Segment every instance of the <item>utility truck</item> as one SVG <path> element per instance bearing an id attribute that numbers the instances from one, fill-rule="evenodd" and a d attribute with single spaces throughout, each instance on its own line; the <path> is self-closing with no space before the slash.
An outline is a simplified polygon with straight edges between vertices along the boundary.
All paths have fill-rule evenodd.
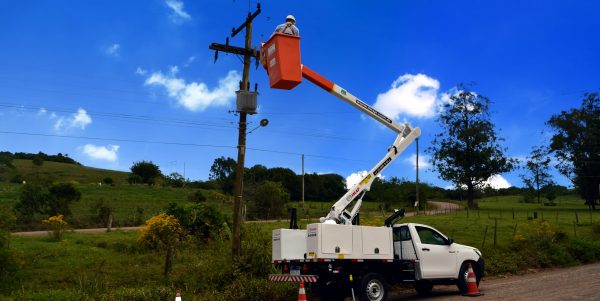
<path id="1" fill-rule="evenodd" d="M 268 276 L 273 281 L 309 282 L 322 300 L 342 300 L 349 295 L 356 295 L 360 300 L 379 301 L 387 299 L 389 285 L 399 283 L 412 283 L 419 294 L 428 294 L 435 284 L 456 284 L 462 293 L 467 290 L 468 265 L 472 266 L 476 276 L 477 286 L 484 273 L 484 262 L 481 252 L 475 248 L 458 244 L 434 228 L 426 225 L 410 223 L 394 224 L 404 216 L 404 209 L 397 211 L 385 220 L 383 227 L 359 226 L 358 217 L 363 197 L 374 181 L 421 133 L 420 129 L 406 124 L 400 124 L 301 63 L 300 54 L 300 37 L 276 33 L 261 46 L 260 59 L 268 74 L 271 88 L 292 90 L 304 78 L 349 104 L 391 129 L 398 135 L 382 159 L 357 183 L 351 187 L 330 209 L 326 216 L 321 218 L 319 223 L 308 224 L 306 229 L 295 229 L 290 223 L 290 229 L 274 229 L 272 235 L 272 261 L 283 273 Z"/>

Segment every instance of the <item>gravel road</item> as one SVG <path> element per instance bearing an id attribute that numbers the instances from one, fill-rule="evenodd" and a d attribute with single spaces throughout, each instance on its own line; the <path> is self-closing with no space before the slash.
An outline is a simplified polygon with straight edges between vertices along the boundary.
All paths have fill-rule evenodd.
<path id="1" fill-rule="evenodd" d="M 485 295 L 472 299 L 484 300 L 600 300 L 600 263 L 569 268 L 545 270 L 540 272 L 505 278 L 483 279 L 480 285 L 480 291 Z M 438 301 L 449 300 L 463 300 L 469 298 L 461 296 L 455 286 L 435 286 L 431 296 L 425 298 L 418 296 L 414 290 L 406 290 L 393 293 L 389 299 L 390 301 L 411 300 L 434 300 Z"/>

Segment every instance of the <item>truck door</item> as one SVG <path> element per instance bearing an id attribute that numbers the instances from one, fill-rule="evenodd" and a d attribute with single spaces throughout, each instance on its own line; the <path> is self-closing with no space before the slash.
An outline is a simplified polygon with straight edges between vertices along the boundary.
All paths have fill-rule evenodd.
<path id="1" fill-rule="evenodd" d="M 398 259 L 407 260 L 415 260 L 419 258 L 417 258 L 415 250 L 408 226 L 402 226 L 398 227 L 393 227 L 393 241 L 394 251 L 394 258 Z"/>
<path id="2" fill-rule="evenodd" d="M 457 275 L 456 267 L 457 256 L 454 244 L 450 245 L 448 240 L 440 233 L 434 229 L 422 226 L 414 226 L 419 238 L 414 240 L 415 242 L 420 260 L 420 265 L 422 277 L 427 279 L 444 278 L 451 278 Z"/>

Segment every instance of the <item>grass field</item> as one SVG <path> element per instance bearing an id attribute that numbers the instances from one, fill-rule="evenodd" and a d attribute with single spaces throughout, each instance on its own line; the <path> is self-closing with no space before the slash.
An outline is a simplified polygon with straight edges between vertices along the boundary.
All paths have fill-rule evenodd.
<path id="1" fill-rule="evenodd" d="M 0 177 L 6 181 L 10 180 L 14 175 L 19 174 L 26 180 L 30 180 L 38 177 L 64 181 L 75 181 L 82 184 L 89 184 L 101 182 L 104 178 L 108 177 L 112 178 L 115 184 L 123 184 L 127 183 L 127 178 L 129 173 L 125 172 L 110 170 L 82 166 L 74 164 L 70 164 L 46 161 L 39 167 L 32 164 L 32 160 L 15 159 L 12 163 L 16 169 L 8 169 L 4 172 L 0 173 Z"/>
<path id="2" fill-rule="evenodd" d="M 172 298 L 175 289 L 182 289 L 186 300 L 276 300 L 285 296 L 295 296 L 296 287 L 292 285 L 272 284 L 265 280 L 264 274 L 256 273 L 234 271 L 230 269 L 230 241 L 215 241 L 209 244 L 185 243 L 178 251 L 175 259 L 172 277 L 166 282 L 161 276 L 164 254 L 160 252 L 141 250 L 137 245 L 137 232 L 117 232 L 101 234 L 85 234 L 67 233 L 65 241 L 55 242 L 45 237 L 12 237 L 11 246 L 20 254 L 24 264 L 10 293 L 3 294 L 7 300 L 55 300 L 76 298 L 80 300 L 161 300 Z M 456 242 L 480 248 L 485 256 L 488 274 L 494 275 L 510 273 L 518 273 L 531 269 L 555 266 L 565 266 L 600 260 L 599 230 L 594 230 L 600 222 L 600 213 L 594 212 L 590 221 L 589 212 L 579 199 L 573 196 L 558 198 L 559 206 L 545 208 L 537 204 L 519 204 L 519 197 L 489 198 L 480 203 L 480 210 L 470 211 L 441 212 L 436 215 L 419 215 L 405 218 L 400 222 L 414 222 L 428 224 L 453 237 Z M 246 225 L 251 231 L 243 236 L 247 257 L 246 262 L 254 262 L 264 272 L 269 271 L 270 245 L 270 230 L 287 226 L 287 221 L 278 222 L 254 223 Z M 537 240 L 546 236 L 537 236 L 545 223 L 552 229 L 553 237 L 563 237 L 544 246 Z M 364 220 L 363 224 L 381 225 L 383 219 L 377 215 Z M 300 220 L 301 227 L 314 221 Z M 579 216 L 579 225 L 575 220 L 575 211 Z M 538 219 L 533 218 L 534 212 L 538 212 Z M 514 208 L 515 218 L 511 217 Z"/>
<path id="3" fill-rule="evenodd" d="M 98 215 L 98 205 L 102 204 L 113 209 L 113 225 L 118 226 L 132 226 L 139 225 L 148 218 L 164 210 L 170 203 L 185 204 L 189 203 L 187 197 L 193 190 L 189 189 L 175 188 L 157 186 L 135 185 L 124 184 L 115 186 L 91 184 L 77 184 L 78 189 L 82 192 L 82 200 L 71 205 L 72 216 L 69 220 L 73 227 L 80 228 L 96 227 L 101 226 L 95 219 Z M 21 184 L 0 183 L 0 207 L 11 208 L 18 202 Z M 230 208 L 229 198 L 217 192 L 211 191 L 204 191 L 209 201 L 224 207 Z"/>

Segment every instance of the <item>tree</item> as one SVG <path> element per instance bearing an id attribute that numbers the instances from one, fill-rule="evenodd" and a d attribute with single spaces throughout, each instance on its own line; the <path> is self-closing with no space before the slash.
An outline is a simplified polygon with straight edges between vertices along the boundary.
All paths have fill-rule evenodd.
<path id="1" fill-rule="evenodd" d="M 140 235 L 139 242 L 142 246 L 153 249 L 166 248 L 167 250 L 165 261 L 164 271 L 163 275 L 167 279 L 171 271 L 175 248 L 181 239 L 183 233 L 183 229 L 176 217 L 162 213 L 152 217 L 145 222 L 140 231 Z"/>
<path id="2" fill-rule="evenodd" d="M 151 185 L 155 184 L 157 179 L 162 175 L 160 170 L 158 166 L 150 161 L 140 161 L 135 163 L 130 167 L 132 174 L 139 176 L 141 179 L 142 183 L 146 184 Z"/>
<path id="3" fill-rule="evenodd" d="M 183 187 L 186 181 L 182 175 L 176 172 L 172 172 L 172 173 L 166 176 L 165 177 L 165 184 L 170 187 L 179 188 Z"/>
<path id="4" fill-rule="evenodd" d="M 44 213 L 48 214 L 52 216 L 60 215 L 71 216 L 70 205 L 71 203 L 79 201 L 81 198 L 81 192 L 71 183 L 58 183 L 51 186 L 48 190 L 49 194 L 46 200 L 47 200 L 46 209 Z"/>
<path id="5" fill-rule="evenodd" d="M 251 217 L 267 219 L 281 216 L 284 213 L 285 205 L 291 197 L 284 187 L 280 182 L 264 181 L 258 185 L 255 189 L 248 194 L 248 207 L 249 205 L 248 213 Z"/>
<path id="6" fill-rule="evenodd" d="M 450 97 L 450 101 L 443 106 L 443 110 L 437 120 L 443 131 L 437 134 L 427 152 L 432 155 L 431 160 L 434 169 L 438 171 L 442 179 L 453 182 L 457 187 L 466 187 L 468 207 L 475 208 L 474 198 L 475 192 L 483 187 L 485 183 L 491 176 L 512 170 L 514 166 L 514 161 L 505 157 L 505 150 L 499 144 L 503 139 L 497 137 L 493 124 L 490 120 L 489 106 L 490 100 L 482 95 L 469 91 L 462 85 L 458 87 L 458 92 Z"/>
<path id="7" fill-rule="evenodd" d="M 224 192 L 233 193 L 236 166 L 237 164 L 235 160 L 231 158 L 220 157 L 215 159 L 210 169 L 209 178 L 210 180 L 215 181 Z"/>
<path id="8" fill-rule="evenodd" d="M 550 148 L 560 162 L 557 167 L 562 174 L 571 179 L 572 183 L 577 187 L 581 197 L 590 208 L 595 209 L 596 201 L 599 196 L 600 180 L 600 99 L 597 93 L 585 93 L 580 107 L 571 109 L 552 116 L 547 123 L 555 132 L 551 141 Z"/>
<path id="9" fill-rule="evenodd" d="M 18 214 L 19 221 L 25 223 L 30 223 L 36 213 L 42 213 L 45 208 L 47 202 L 48 194 L 46 187 L 38 184 L 29 184 L 22 186 L 20 194 L 19 201 L 15 206 L 15 210 Z"/>
<path id="10" fill-rule="evenodd" d="M 538 147 L 533 149 L 526 162 L 525 167 L 528 174 L 523 174 L 520 176 L 529 189 L 534 190 L 536 193 L 538 203 L 541 203 L 541 189 L 546 186 L 553 184 L 552 178 L 549 172 L 549 167 L 551 160 L 546 150 L 541 147 Z"/>

